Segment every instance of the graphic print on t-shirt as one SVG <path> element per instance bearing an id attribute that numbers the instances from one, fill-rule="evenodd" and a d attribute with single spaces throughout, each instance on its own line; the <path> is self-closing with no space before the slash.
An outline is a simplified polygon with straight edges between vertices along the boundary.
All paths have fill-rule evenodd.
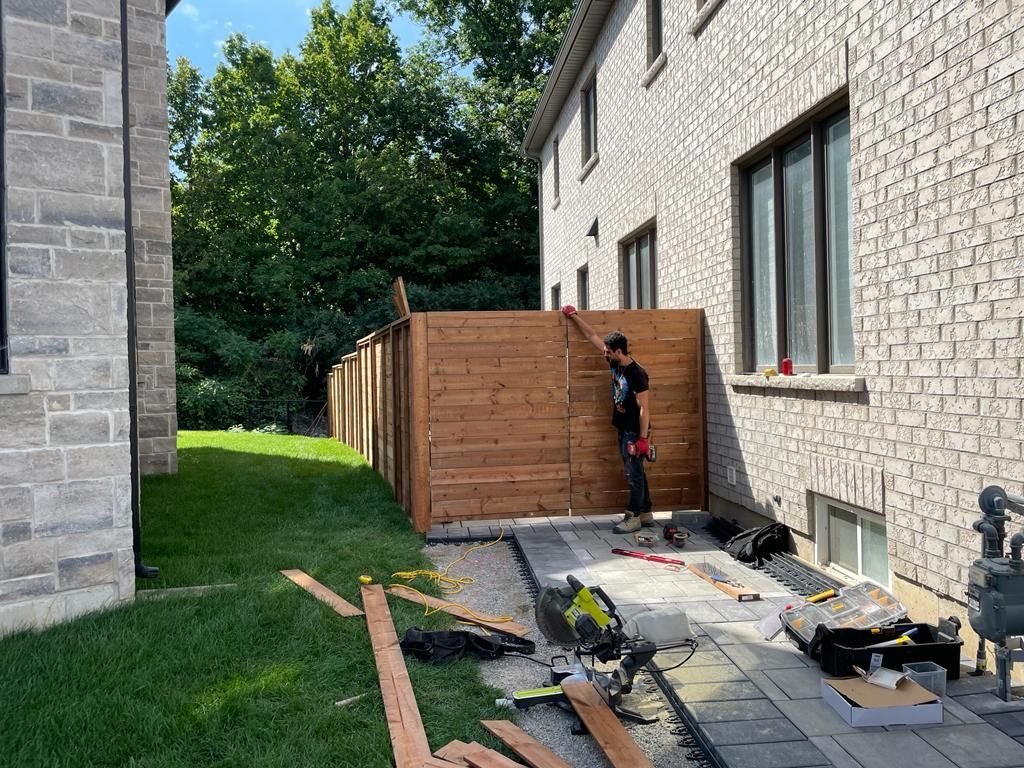
<path id="1" fill-rule="evenodd" d="M 620 413 L 625 413 L 626 409 L 625 401 L 629 391 L 629 385 L 623 368 L 617 366 L 612 368 L 611 372 L 612 382 L 612 394 L 614 407 Z"/>

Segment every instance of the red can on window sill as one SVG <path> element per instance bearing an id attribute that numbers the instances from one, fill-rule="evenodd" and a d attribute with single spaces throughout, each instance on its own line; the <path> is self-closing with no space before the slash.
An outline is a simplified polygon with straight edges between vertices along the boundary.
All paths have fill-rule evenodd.
<path id="1" fill-rule="evenodd" d="M 781 375 L 786 376 L 793 376 L 793 364 L 791 358 L 784 358 L 781 362 Z"/>

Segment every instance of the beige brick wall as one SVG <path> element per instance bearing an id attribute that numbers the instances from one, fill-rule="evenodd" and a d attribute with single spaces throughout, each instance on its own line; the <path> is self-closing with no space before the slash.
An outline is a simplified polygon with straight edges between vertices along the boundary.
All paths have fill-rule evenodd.
<path id="1" fill-rule="evenodd" d="M 56 622 L 130 598 L 134 593 L 131 520 L 125 232 L 124 219 L 120 19 L 118 0 L 14 0 L 2 3 L 7 95 L 4 171 L 7 186 L 6 263 L 12 374 L 0 376 L 0 634 L 18 627 Z"/>
<path id="2" fill-rule="evenodd" d="M 823 3 L 793 0 L 754 3 L 726 0 L 694 36 L 695 2 L 665 3 L 665 67 L 647 88 L 640 83 L 646 71 L 644 3 L 617 3 L 579 81 L 597 69 L 600 162 L 581 183 L 579 101 L 573 96 L 562 109 L 555 132 L 561 137 L 560 199 L 554 206 L 550 139 L 546 141 L 543 161 L 543 305 L 553 284 L 561 283 L 563 301 L 575 301 L 577 267 L 589 265 L 591 307 L 621 307 L 618 240 L 653 217 L 658 222 L 658 306 L 704 308 L 707 316 L 707 379 L 710 486 L 718 505 L 737 505 L 785 522 L 805 536 L 814 536 L 809 491 L 843 488 L 848 501 L 884 499 L 893 571 L 903 580 L 961 601 L 968 567 L 980 545 L 969 524 L 977 517 L 976 495 L 993 481 L 1021 493 L 1024 480 L 1022 403 L 1024 393 L 1024 120 L 1024 2 L 969 0 Z M 856 375 L 865 377 L 865 392 L 778 390 L 726 385 L 725 376 L 741 372 L 738 189 L 737 160 L 845 88 L 850 104 L 854 235 Z M 600 241 L 583 236 L 595 216 L 600 220 Z M 737 485 L 727 483 L 728 465 L 736 467 Z"/>
<path id="3" fill-rule="evenodd" d="M 168 474 L 177 471 L 176 436 L 176 390 L 173 314 L 173 269 L 171 249 L 171 207 L 168 157 L 166 28 L 164 12 L 165 0 L 128 0 L 129 105 L 131 133 L 131 180 L 136 279 L 136 309 L 138 337 L 138 404 L 140 465 L 143 474 Z"/>

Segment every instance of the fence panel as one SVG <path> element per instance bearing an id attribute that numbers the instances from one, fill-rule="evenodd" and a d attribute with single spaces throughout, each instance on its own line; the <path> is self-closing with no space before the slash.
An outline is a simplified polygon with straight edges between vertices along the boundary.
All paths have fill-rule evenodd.
<path id="1" fill-rule="evenodd" d="M 610 373 L 602 355 L 557 312 L 448 312 L 411 315 L 357 342 L 357 349 L 332 369 L 329 388 L 332 435 L 361 453 L 388 481 L 418 531 L 442 522 L 622 510 L 629 497 L 611 421 Z M 651 379 L 651 428 L 659 459 L 647 469 L 656 509 L 694 508 L 706 504 L 704 412 L 703 316 L 701 310 L 625 310 L 582 312 L 600 335 L 617 328 L 630 339 L 630 353 L 647 369 Z"/>
<path id="2" fill-rule="evenodd" d="M 701 310 L 612 310 L 580 312 L 600 335 L 619 329 L 629 340 L 629 354 L 647 370 L 650 380 L 651 437 L 657 449 L 657 462 L 646 465 L 652 500 L 656 509 L 677 509 L 704 505 L 703 323 Z M 616 441 L 617 433 L 611 425 L 612 412 L 609 368 L 601 353 L 573 327 L 569 329 L 568 347 L 570 418 L 569 433 L 573 512 L 592 513 L 622 511 L 628 503 L 628 490 Z"/>
<path id="3" fill-rule="evenodd" d="M 565 361 L 566 328 L 561 316 L 555 313 L 527 312 L 455 312 L 427 314 L 430 433 L 430 502 L 432 520 L 487 519 L 556 514 L 569 510 L 570 474 L 567 434 L 569 418 Z"/>

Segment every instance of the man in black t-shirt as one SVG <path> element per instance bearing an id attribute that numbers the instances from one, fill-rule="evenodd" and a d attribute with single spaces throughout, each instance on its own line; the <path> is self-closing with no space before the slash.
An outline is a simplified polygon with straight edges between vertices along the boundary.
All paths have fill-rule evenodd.
<path id="1" fill-rule="evenodd" d="M 618 445 L 630 491 L 629 499 L 624 518 L 615 525 L 614 532 L 629 533 L 653 524 L 652 506 L 643 462 L 649 451 L 649 379 L 647 373 L 628 353 L 628 341 L 622 333 L 615 331 L 602 338 L 578 314 L 573 306 L 567 304 L 561 311 L 574 321 L 582 332 L 604 355 L 610 366 L 612 383 L 613 414 L 612 422 L 618 431 Z"/>

